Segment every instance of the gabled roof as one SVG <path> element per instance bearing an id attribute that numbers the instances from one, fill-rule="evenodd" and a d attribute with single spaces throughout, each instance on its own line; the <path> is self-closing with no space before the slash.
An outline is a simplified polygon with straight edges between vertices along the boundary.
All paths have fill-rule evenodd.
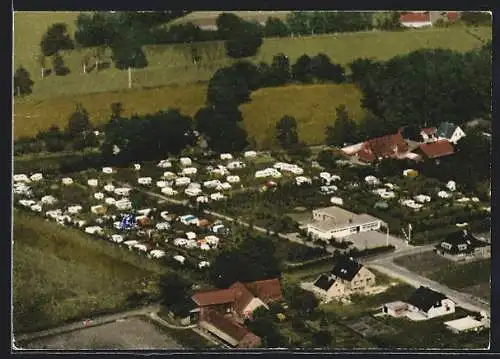
<path id="1" fill-rule="evenodd" d="M 228 303 L 234 302 L 235 298 L 235 295 L 232 289 L 222 289 L 220 290 L 213 290 L 195 293 L 191 298 L 197 305 L 202 306 L 207 306 Z"/>
<path id="2" fill-rule="evenodd" d="M 457 19 L 458 17 L 458 12 L 454 11 L 450 11 L 452 12 L 447 12 L 447 18 L 449 21 L 453 21 Z"/>
<path id="3" fill-rule="evenodd" d="M 281 300 L 283 299 L 281 287 L 280 282 L 278 278 L 263 280 L 245 283 L 245 285 L 253 294 L 264 302 L 267 303 Z"/>
<path id="4" fill-rule="evenodd" d="M 219 330 L 226 334 L 232 338 L 239 343 L 247 334 L 253 334 L 248 329 L 236 322 L 226 317 L 221 313 L 214 310 L 208 310 L 204 318 L 205 321 L 211 324 Z"/>
<path id="5" fill-rule="evenodd" d="M 419 149 L 429 158 L 436 158 L 446 156 L 454 153 L 454 149 L 448 140 L 441 140 L 429 143 L 421 144 Z"/>
<path id="6" fill-rule="evenodd" d="M 437 129 L 434 127 L 429 127 L 427 128 L 423 128 L 421 129 L 421 133 L 423 133 L 427 135 L 431 135 L 435 133 L 436 133 Z"/>
<path id="7" fill-rule="evenodd" d="M 400 20 L 402 23 L 421 22 L 429 22 L 430 20 L 430 16 L 429 12 L 424 13 L 420 13 L 408 12 L 410 13 L 403 14 L 400 16 Z"/>
<path id="8" fill-rule="evenodd" d="M 446 296 L 438 292 L 434 291 L 429 288 L 421 285 L 418 289 L 416 289 L 407 301 L 410 304 L 425 312 L 426 312 L 432 307 L 436 304 L 447 298 Z"/>
<path id="9" fill-rule="evenodd" d="M 361 264 L 351 259 L 346 257 L 341 257 L 337 262 L 331 272 L 333 274 L 337 277 L 347 281 L 351 281 L 356 275 L 362 267 Z"/>
<path id="10" fill-rule="evenodd" d="M 466 230 L 461 230 L 463 231 L 458 231 L 451 234 L 447 236 L 445 240 L 440 242 L 437 246 L 440 249 L 445 249 L 441 245 L 441 243 L 449 243 L 452 247 L 447 251 L 451 253 L 460 253 L 471 252 L 476 248 L 488 246 L 488 243 L 479 240 L 471 234 Z M 459 249 L 458 245 L 466 245 L 466 249 Z"/>
<path id="11" fill-rule="evenodd" d="M 325 274 L 321 274 L 318 279 L 314 282 L 314 286 L 315 286 L 326 291 L 333 285 L 335 281 L 335 277 L 331 275 Z"/>
<path id="12" fill-rule="evenodd" d="M 366 149 L 364 148 L 358 152 L 357 153 L 359 159 L 366 162 L 371 162 L 375 160 L 375 155 L 373 155 L 369 149 Z"/>
<path id="13" fill-rule="evenodd" d="M 401 132 L 396 132 L 398 133 L 383 136 L 371 139 L 364 144 L 375 157 L 392 157 L 399 153 L 405 153 L 408 149 L 408 145 L 402 136 Z"/>
<path id="14" fill-rule="evenodd" d="M 452 123 L 448 122 L 442 122 L 439 126 L 437 130 L 437 136 L 440 137 L 446 138 L 450 139 L 458 126 Z"/>
<path id="15" fill-rule="evenodd" d="M 234 293 L 234 308 L 238 313 L 242 314 L 244 310 L 251 301 L 255 298 L 253 294 L 247 289 L 243 283 L 239 282 L 235 282 L 230 288 Z"/>

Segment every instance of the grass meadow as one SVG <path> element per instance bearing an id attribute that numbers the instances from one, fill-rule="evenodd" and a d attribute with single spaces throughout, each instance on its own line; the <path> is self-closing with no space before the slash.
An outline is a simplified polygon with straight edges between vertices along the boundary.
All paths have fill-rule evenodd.
<path id="1" fill-rule="evenodd" d="M 163 271 L 162 267 L 148 259 L 90 237 L 75 229 L 66 228 L 14 209 L 13 278 L 13 315 L 14 331 L 19 332 L 36 331 L 95 314 L 124 309 L 128 304 L 127 298 L 139 288 L 144 280 L 152 279 Z"/>

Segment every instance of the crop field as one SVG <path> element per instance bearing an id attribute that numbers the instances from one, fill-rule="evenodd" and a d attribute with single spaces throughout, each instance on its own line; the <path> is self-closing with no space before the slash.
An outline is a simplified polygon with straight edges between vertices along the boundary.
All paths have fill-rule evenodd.
<path id="1" fill-rule="evenodd" d="M 127 304 L 127 298 L 139 287 L 141 282 L 164 271 L 158 264 L 139 257 L 127 251 L 119 250 L 92 238 L 75 229 L 69 229 L 47 222 L 43 219 L 14 209 L 13 279 L 14 329 L 20 332 L 37 330 L 56 325 L 95 313 L 123 309 Z"/>
<path id="2" fill-rule="evenodd" d="M 317 84 L 319 85 L 293 85 L 276 88 L 263 88 L 252 93 L 250 102 L 240 106 L 243 115 L 245 127 L 249 135 L 254 137 L 260 149 L 276 146 L 275 135 L 275 125 L 285 114 L 295 117 L 297 121 L 300 139 L 309 144 L 321 144 L 324 140 L 324 134 L 326 126 L 335 124 L 335 109 L 338 105 L 345 104 L 350 115 L 354 120 L 359 120 L 363 113 L 360 105 L 361 93 L 355 85 Z"/>
<path id="3" fill-rule="evenodd" d="M 463 291 L 490 301 L 491 295 L 491 288 L 490 284 L 491 272 L 491 260 L 487 259 L 466 263 L 456 263 L 440 256 L 432 252 L 425 253 L 402 257 L 396 259 L 395 263 L 404 267 L 418 274 L 439 282 L 452 288 Z"/>

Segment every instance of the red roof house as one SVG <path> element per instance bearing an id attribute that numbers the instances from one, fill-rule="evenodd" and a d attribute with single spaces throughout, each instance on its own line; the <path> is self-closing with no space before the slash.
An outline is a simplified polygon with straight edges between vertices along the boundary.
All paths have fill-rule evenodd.
<path id="1" fill-rule="evenodd" d="M 458 19 L 458 12 L 454 11 L 450 12 L 447 12 L 446 14 L 448 21 L 454 21 Z"/>
<path id="2" fill-rule="evenodd" d="M 245 286 L 257 297 L 267 304 L 278 301 L 281 301 L 283 298 L 279 279 L 275 278 L 273 279 L 263 280 L 245 283 Z"/>
<path id="3" fill-rule="evenodd" d="M 419 148 L 423 152 L 425 156 L 431 159 L 446 156 L 454 153 L 454 149 L 450 142 L 446 140 L 441 140 L 429 143 L 421 144 Z"/>
<path id="4" fill-rule="evenodd" d="M 371 139 L 365 142 L 360 150 L 355 153 L 360 160 L 366 162 L 372 162 L 378 158 L 394 158 L 403 157 L 408 151 L 408 145 L 402 136 L 400 131 L 395 134 L 387 135 Z"/>
<path id="5" fill-rule="evenodd" d="M 400 21 L 402 26 L 409 27 L 415 27 L 432 26 L 432 24 L 429 12 L 408 12 L 400 15 Z"/>

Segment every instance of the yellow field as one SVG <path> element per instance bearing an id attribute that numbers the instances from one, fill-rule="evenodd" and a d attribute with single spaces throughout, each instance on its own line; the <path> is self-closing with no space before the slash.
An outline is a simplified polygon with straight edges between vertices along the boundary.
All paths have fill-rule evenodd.
<path id="1" fill-rule="evenodd" d="M 294 116 L 298 121 L 301 138 L 308 143 L 315 144 L 323 140 L 324 128 L 335 120 L 335 107 L 342 103 L 347 105 L 350 115 L 359 120 L 362 113 L 360 106 L 360 91 L 353 85 L 341 85 L 326 84 L 322 85 L 292 85 L 283 87 L 261 89 L 252 93 L 252 101 L 239 107 L 243 114 L 245 126 L 250 136 L 254 136 L 260 148 L 274 145 L 274 125 L 285 114 Z M 89 113 L 92 123 L 103 124 L 109 119 L 111 102 L 120 102 L 124 105 L 125 115 L 152 113 L 166 108 L 179 108 L 182 113 L 193 117 L 204 104 L 206 93 L 206 85 L 192 84 L 181 86 L 171 86 L 162 88 L 89 94 L 76 97 L 72 96 L 52 98 L 41 101 L 27 101 L 15 104 L 14 137 L 32 136 L 54 124 L 64 128 L 70 115 L 74 110 L 78 101 Z"/>
<path id="2" fill-rule="evenodd" d="M 254 136 L 259 146 L 267 148 L 274 145 L 275 124 L 285 115 L 291 115 L 297 119 L 300 139 L 309 144 L 318 144 L 324 140 L 324 131 L 326 126 L 335 123 L 335 108 L 341 104 L 345 104 L 352 118 L 359 120 L 362 114 L 360 106 L 361 92 L 353 85 L 339 85 L 325 84 L 323 85 L 294 85 L 277 88 L 264 88 L 253 93 L 251 103 L 241 105 L 245 126 L 250 136 Z"/>
<path id="3" fill-rule="evenodd" d="M 182 113 L 192 116 L 204 105 L 206 93 L 206 85 L 191 84 L 180 87 L 174 86 L 152 89 L 148 89 L 114 92 L 105 92 L 76 96 L 56 97 L 40 101 L 26 101 L 16 103 L 14 107 L 14 138 L 25 136 L 33 136 L 41 130 L 46 129 L 54 123 L 61 128 L 66 127 L 69 116 L 75 109 L 76 103 L 81 103 L 88 112 L 92 123 L 99 124 L 107 122 L 111 113 L 110 107 L 113 102 L 121 102 L 124 107 L 124 116 L 128 117 L 134 113 L 141 114 L 151 113 L 168 108 L 178 108 Z"/>

